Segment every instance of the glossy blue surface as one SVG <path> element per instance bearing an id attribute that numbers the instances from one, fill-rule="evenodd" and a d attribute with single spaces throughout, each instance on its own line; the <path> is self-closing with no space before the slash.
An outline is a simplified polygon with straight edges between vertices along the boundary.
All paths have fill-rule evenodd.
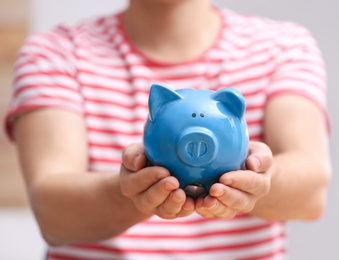
<path id="1" fill-rule="evenodd" d="M 180 187 L 184 188 L 188 185 L 195 185 L 202 186 L 208 191 L 213 184 L 219 181 L 219 177 L 224 173 L 241 168 L 247 156 L 249 139 L 247 125 L 243 117 L 246 107 L 244 98 L 237 90 L 229 88 L 223 89 L 217 92 L 206 90 L 182 89 L 176 91 L 161 85 L 153 84 L 150 91 L 149 100 L 149 117 L 144 128 L 144 142 L 146 155 L 151 165 L 159 165 L 168 169 L 180 182 Z"/>

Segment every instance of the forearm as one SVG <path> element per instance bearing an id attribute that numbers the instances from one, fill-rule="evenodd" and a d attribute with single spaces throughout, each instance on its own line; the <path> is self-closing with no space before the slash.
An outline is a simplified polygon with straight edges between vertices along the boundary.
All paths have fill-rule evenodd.
<path id="1" fill-rule="evenodd" d="M 47 242 L 54 245 L 96 241 L 114 236 L 148 217 L 138 211 L 131 200 L 122 195 L 120 185 L 120 174 L 117 172 L 113 174 L 85 173 L 88 166 L 88 153 L 86 127 L 84 119 L 77 114 L 64 110 L 50 108 L 31 111 L 21 115 L 16 119 L 13 133 L 15 137 L 19 158 L 31 203 L 43 235 Z"/>
<path id="2" fill-rule="evenodd" d="M 116 235 L 124 231 L 131 226 L 149 217 L 139 212 L 135 207 L 131 200 L 121 194 L 119 183 L 119 174 L 97 174 L 88 173 L 84 174 L 47 174 L 36 180 L 33 184 L 28 187 L 33 209 L 40 226 L 43 235 L 47 242 L 54 245 L 72 243 L 91 242 L 109 238 Z"/>
<path id="3" fill-rule="evenodd" d="M 289 152 L 281 153 L 274 156 L 274 159 L 272 171 L 271 188 L 268 195 L 259 200 L 251 214 L 266 219 L 276 221 L 283 221 L 297 219 L 312 220 L 320 217 L 324 209 L 326 202 L 327 188 L 330 176 L 330 165 L 328 157 L 315 152 L 299 151 L 291 151 Z"/>

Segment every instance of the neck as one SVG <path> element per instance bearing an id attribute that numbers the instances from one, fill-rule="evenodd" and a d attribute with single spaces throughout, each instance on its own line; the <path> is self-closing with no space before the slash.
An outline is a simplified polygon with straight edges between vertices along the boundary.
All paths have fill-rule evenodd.
<path id="1" fill-rule="evenodd" d="M 161 62 L 169 63 L 182 62 L 194 59 L 200 55 L 212 45 L 218 35 L 220 28 L 220 20 L 218 15 L 207 0 L 130 0 L 130 4 L 123 17 L 123 21 L 128 34 L 132 41 L 138 49 L 151 59 Z"/>

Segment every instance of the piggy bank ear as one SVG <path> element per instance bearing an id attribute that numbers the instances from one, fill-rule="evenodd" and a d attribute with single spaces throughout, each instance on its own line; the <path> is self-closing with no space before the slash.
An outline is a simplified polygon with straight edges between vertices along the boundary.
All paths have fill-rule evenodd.
<path id="1" fill-rule="evenodd" d="M 217 92 L 212 95 L 212 99 L 222 102 L 233 114 L 239 118 L 243 118 L 246 108 L 246 103 L 244 98 L 239 91 L 236 90 L 231 88 L 226 88 Z"/>
<path id="2" fill-rule="evenodd" d="M 182 99 L 183 97 L 173 90 L 167 87 L 158 84 L 154 84 L 151 86 L 148 103 L 149 109 L 150 118 L 153 122 L 155 119 L 157 114 L 161 107 L 165 105 L 166 103 L 177 100 Z"/>

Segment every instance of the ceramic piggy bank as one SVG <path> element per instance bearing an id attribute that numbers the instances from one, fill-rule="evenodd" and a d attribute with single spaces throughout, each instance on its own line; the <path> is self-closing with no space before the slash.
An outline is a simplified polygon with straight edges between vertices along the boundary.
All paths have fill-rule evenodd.
<path id="1" fill-rule="evenodd" d="M 229 88 L 223 89 L 217 92 L 206 90 L 182 89 L 176 91 L 160 85 L 153 84 L 150 91 L 149 100 L 149 115 L 144 130 L 144 143 L 146 155 L 151 165 L 158 165 L 167 168 L 179 181 L 181 189 L 189 185 L 203 186 L 207 192 L 214 183 L 218 182 L 221 175 L 229 171 L 240 169 L 243 165 L 247 156 L 249 139 L 247 125 L 243 117 L 246 106 L 244 98 L 237 90 Z"/>

